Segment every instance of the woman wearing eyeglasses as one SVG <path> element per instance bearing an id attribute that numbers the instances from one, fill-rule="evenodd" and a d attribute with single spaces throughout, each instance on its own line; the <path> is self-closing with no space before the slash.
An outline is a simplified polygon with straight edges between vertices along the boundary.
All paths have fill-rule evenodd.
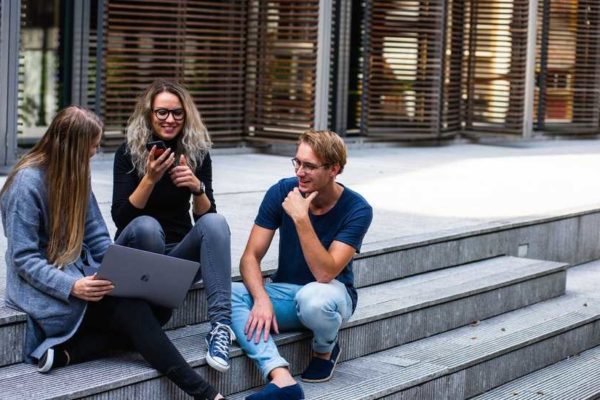
<path id="1" fill-rule="evenodd" d="M 231 266 L 230 231 L 224 217 L 216 213 L 212 184 L 212 166 L 209 150 L 211 143 L 208 133 L 190 94 L 180 83 L 160 79 L 152 83 L 139 98 L 128 122 L 126 142 L 116 152 L 114 162 L 114 177 L 112 217 L 117 227 L 115 242 L 119 244 L 199 262 L 201 267 L 196 280 L 203 279 L 208 302 L 208 316 L 212 327 L 206 338 L 208 348 L 206 356 L 207 363 L 221 373 L 229 368 L 229 348 L 235 337 L 231 329 Z"/>

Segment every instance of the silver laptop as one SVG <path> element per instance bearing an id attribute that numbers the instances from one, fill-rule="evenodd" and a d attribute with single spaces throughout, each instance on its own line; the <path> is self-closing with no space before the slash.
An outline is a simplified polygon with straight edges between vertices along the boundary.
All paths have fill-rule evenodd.
<path id="1" fill-rule="evenodd" d="M 113 296 L 144 299 L 151 303 L 170 308 L 176 308 L 181 305 L 200 267 L 200 263 L 113 244 L 109 246 L 98 272 L 98 278 L 105 279 L 111 281 L 115 287 L 109 295 Z"/>

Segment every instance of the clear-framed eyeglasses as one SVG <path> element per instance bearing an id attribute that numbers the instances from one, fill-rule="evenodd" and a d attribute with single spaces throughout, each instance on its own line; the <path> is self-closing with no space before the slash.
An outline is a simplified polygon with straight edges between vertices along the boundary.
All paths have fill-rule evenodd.
<path id="1" fill-rule="evenodd" d="M 292 158 L 291 161 L 294 168 L 296 172 L 302 169 L 307 173 L 311 173 L 320 168 L 326 168 L 330 166 L 330 164 L 326 164 L 316 165 L 311 163 L 307 163 L 303 162 L 296 158 Z"/>

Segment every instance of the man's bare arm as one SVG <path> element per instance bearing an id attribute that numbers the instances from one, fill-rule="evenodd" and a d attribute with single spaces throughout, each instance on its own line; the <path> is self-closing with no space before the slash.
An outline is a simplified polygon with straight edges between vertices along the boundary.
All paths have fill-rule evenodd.
<path id="1" fill-rule="evenodd" d="M 336 278 L 346 265 L 350 262 L 356 251 L 353 247 L 344 243 L 335 240 L 328 249 L 323 246 L 316 234 L 309 218 L 309 209 L 311 201 L 319 194 L 316 192 L 311 193 L 308 197 L 304 198 L 296 187 L 295 189 L 288 194 L 282 205 L 285 211 L 294 222 L 298 235 L 304 257 L 313 275 L 318 282 L 323 283 L 327 283 Z"/>
<path id="2" fill-rule="evenodd" d="M 319 240 L 309 220 L 308 224 L 304 222 L 296 224 L 296 227 L 304 257 L 313 275 L 318 282 L 323 283 L 327 283 L 336 278 L 350 261 L 357 251 L 351 246 L 339 241 L 333 241 L 328 250 L 325 248 Z"/>
<path id="3" fill-rule="evenodd" d="M 264 287 L 260 264 L 270 245 L 274 236 L 275 231 L 263 228 L 255 224 L 252 229 L 244 252 L 240 261 L 240 272 L 246 287 L 253 298 L 254 304 L 244 330 L 249 341 L 254 336 L 255 342 L 258 343 L 262 334 L 264 341 L 267 341 L 272 327 L 277 334 L 278 328 L 272 304 Z"/>

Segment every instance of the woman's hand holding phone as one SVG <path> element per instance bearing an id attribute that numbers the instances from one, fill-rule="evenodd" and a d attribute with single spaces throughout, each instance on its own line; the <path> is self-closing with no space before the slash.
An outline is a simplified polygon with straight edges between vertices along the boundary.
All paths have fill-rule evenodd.
<path id="1" fill-rule="evenodd" d="M 153 145 L 150 150 L 147 160 L 146 175 L 147 179 L 151 181 L 154 184 L 158 182 L 162 177 L 167 170 L 173 165 L 174 159 L 174 155 L 170 148 L 163 149 L 158 148 L 157 145 Z M 162 150 L 162 152 L 157 151 Z"/>

